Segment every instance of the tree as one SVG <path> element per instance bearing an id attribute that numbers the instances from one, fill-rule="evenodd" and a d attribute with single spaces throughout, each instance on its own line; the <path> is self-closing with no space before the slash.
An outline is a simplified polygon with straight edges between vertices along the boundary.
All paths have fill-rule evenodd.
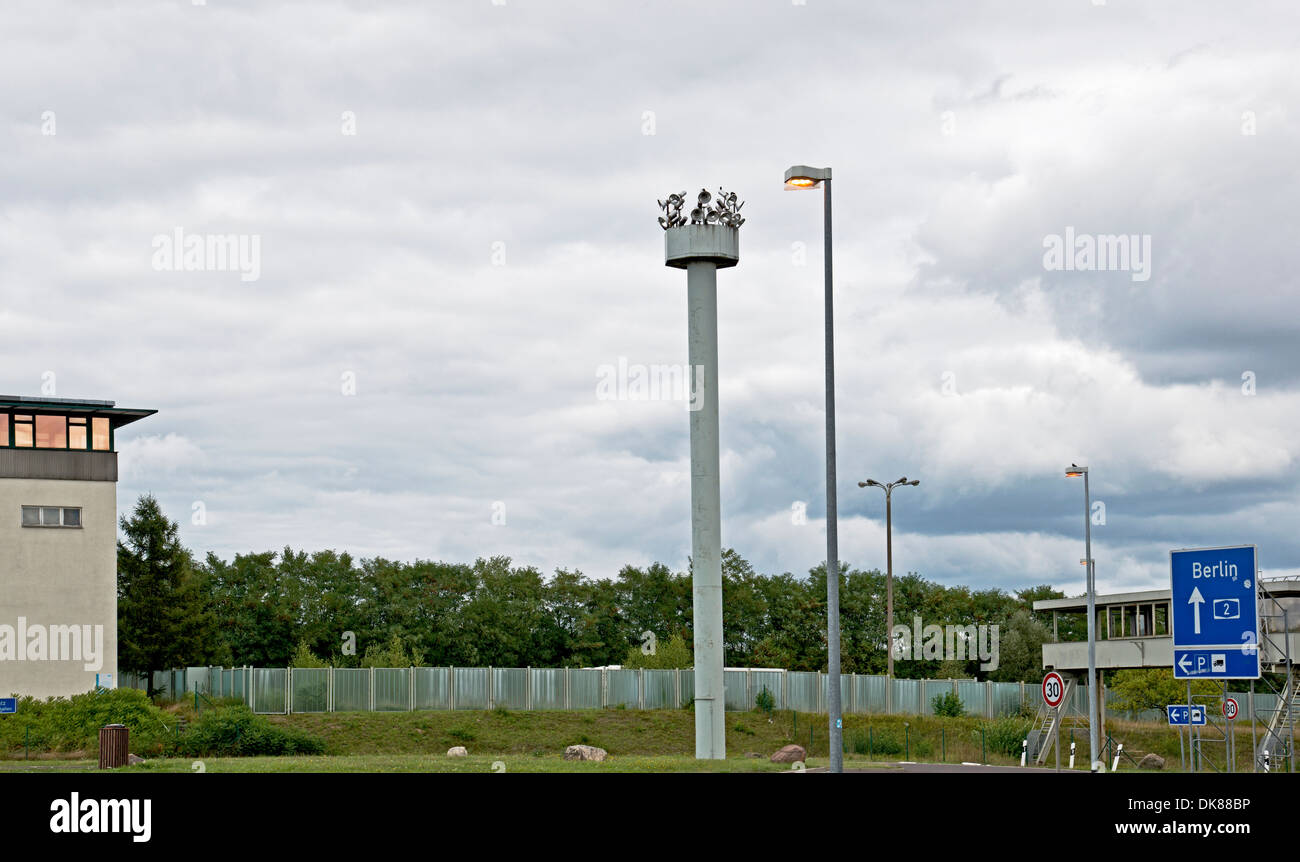
<path id="1" fill-rule="evenodd" d="M 1042 644 L 1050 640 L 1050 630 L 1040 622 L 1034 619 L 1030 611 L 1020 608 L 1000 628 L 998 648 L 998 668 L 990 673 L 990 679 L 1005 681 L 1032 680 L 1042 675 Z"/>
<path id="2" fill-rule="evenodd" d="M 693 652 L 680 634 L 675 634 L 666 642 L 656 642 L 654 653 L 646 654 L 641 647 L 630 647 L 622 663 L 623 667 L 633 669 L 672 669 L 693 667 Z"/>
<path id="3" fill-rule="evenodd" d="M 130 518 L 124 516 L 119 523 L 123 538 L 117 542 L 118 656 L 120 669 L 148 675 L 148 695 L 154 695 L 153 672 L 182 666 L 221 663 L 228 657 L 222 649 L 217 619 L 211 608 L 203 579 L 194 569 L 191 555 L 179 542 L 177 524 L 167 519 L 153 495 L 141 496 Z"/>
<path id="4" fill-rule="evenodd" d="M 1150 709 L 1164 711 L 1167 705 L 1185 703 L 1187 699 L 1187 682 L 1175 679 L 1171 668 L 1120 669 L 1112 677 L 1109 686 L 1112 700 L 1107 706 L 1119 710 L 1139 711 Z M 1209 695 L 1218 692 L 1217 683 L 1208 681 L 1193 681 L 1192 692 L 1196 695 Z"/>

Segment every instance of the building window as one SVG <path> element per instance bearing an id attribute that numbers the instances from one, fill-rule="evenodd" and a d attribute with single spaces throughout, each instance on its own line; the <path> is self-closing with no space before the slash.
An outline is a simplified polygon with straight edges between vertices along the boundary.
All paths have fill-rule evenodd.
<path id="1" fill-rule="evenodd" d="M 88 435 L 87 422 L 86 418 L 72 418 L 70 417 L 68 421 L 68 445 L 70 449 L 84 450 L 88 448 Z"/>
<path id="2" fill-rule="evenodd" d="M 0 413 L 0 446 L 9 446 L 9 414 L 5 413 Z"/>
<path id="3" fill-rule="evenodd" d="M 33 416 L 29 415 L 14 414 L 14 446 L 19 447 L 32 447 L 34 438 Z"/>
<path id="4" fill-rule="evenodd" d="M 67 424 L 65 416 L 37 415 L 35 419 L 35 448 L 54 449 L 67 449 Z"/>
<path id="5" fill-rule="evenodd" d="M 22 527 L 55 527 L 80 528 L 82 524 L 80 508 L 68 507 L 22 506 Z"/>
<path id="6" fill-rule="evenodd" d="M 104 417 L 93 417 L 91 421 L 92 425 L 92 449 L 99 451 L 109 451 L 111 443 L 110 427 L 108 418 Z"/>

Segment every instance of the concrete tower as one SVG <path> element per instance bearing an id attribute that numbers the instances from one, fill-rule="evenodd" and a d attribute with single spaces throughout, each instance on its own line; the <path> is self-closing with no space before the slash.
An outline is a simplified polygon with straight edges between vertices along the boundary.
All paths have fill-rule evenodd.
<path id="1" fill-rule="evenodd" d="M 118 476 L 116 433 L 121 426 L 151 415 L 156 411 L 117 408 L 113 402 L 0 396 L 0 695 L 67 696 L 92 690 L 97 686 L 117 687 L 116 483 Z"/>
<path id="2" fill-rule="evenodd" d="M 743 223 L 735 197 L 720 191 L 716 200 L 702 189 L 688 221 L 681 213 L 685 192 L 659 203 L 666 214 L 658 220 L 665 230 L 665 265 L 687 270 L 689 380 L 701 380 L 703 391 L 695 391 L 690 414 L 691 487 L 694 645 L 694 685 L 697 759 L 725 759 L 725 712 L 720 513 L 717 317 L 717 269 L 738 265 L 738 227 Z"/>

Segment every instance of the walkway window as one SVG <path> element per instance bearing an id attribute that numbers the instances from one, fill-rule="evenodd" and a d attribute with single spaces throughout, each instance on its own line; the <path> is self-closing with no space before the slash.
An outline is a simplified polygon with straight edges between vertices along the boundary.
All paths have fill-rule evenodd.
<path id="1" fill-rule="evenodd" d="M 1153 634 L 1156 636 L 1169 636 L 1168 619 L 1168 603 L 1157 603 L 1154 607 L 1154 621 Z"/>

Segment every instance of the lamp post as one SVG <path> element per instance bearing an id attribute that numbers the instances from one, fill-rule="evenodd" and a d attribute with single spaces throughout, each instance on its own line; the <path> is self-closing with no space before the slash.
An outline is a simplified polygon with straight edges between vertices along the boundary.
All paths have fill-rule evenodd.
<path id="1" fill-rule="evenodd" d="M 827 602 L 828 630 L 828 706 L 830 771 L 836 774 L 843 771 L 839 596 L 836 477 L 833 315 L 831 169 L 796 165 L 785 171 L 785 187 L 791 190 L 822 188 L 824 196 L 825 343 L 826 462 Z"/>
<path id="2" fill-rule="evenodd" d="M 858 483 L 860 487 L 879 487 L 884 489 L 886 497 L 887 529 L 887 619 L 886 623 L 887 639 L 887 677 L 892 680 L 894 673 L 894 644 L 893 637 L 894 617 L 892 563 L 892 490 L 898 486 L 919 486 L 919 480 L 908 480 L 906 476 L 887 484 L 871 479 Z"/>
<path id="3" fill-rule="evenodd" d="M 1088 672 L 1089 736 L 1091 769 L 1098 772 L 1100 751 L 1096 657 L 1095 606 L 1095 562 L 1091 555 L 1091 540 L 1090 535 L 1091 515 L 1088 467 L 1073 464 L 1066 471 L 1066 477 L 1082 477 L 1084 481 L 1085 511 L 1085 543 L 1086 577 L 1088 653 Z"/>

